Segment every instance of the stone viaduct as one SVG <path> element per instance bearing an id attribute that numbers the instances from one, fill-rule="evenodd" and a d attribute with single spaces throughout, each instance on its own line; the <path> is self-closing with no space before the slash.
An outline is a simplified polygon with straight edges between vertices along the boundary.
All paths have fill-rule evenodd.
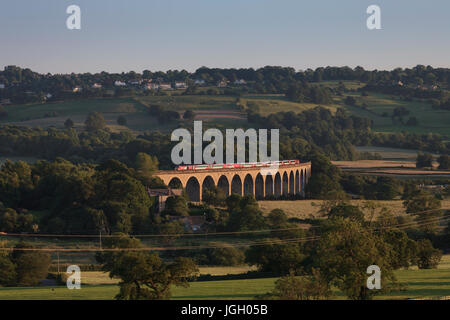
<path id="1" fill-rule="evenodd" d="M 159 171 L 155 175 L 162 179 L 166 185 L 171 186 L 181 185 L 186 191 L 191 201 L 197 202 L 201 202 L 204 193 L 207 189 L 215 186 L 224 191 L 227 196 L 232 194 L 247 195 L 252 194 L 257 199 L 262 199 L 267 196 L 273 195 L 275 196 L 300 194 L 304 196 L 304 189 L 311 174 L 311 162 L 295 164 L 281 165 L 268 174 L 260 167 L 224 169 L 193 170 L 179 171 Z"/>

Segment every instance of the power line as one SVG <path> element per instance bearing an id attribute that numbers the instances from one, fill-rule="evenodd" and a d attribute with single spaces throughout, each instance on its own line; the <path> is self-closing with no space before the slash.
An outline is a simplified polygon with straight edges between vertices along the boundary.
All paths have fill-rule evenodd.
<path id="1" fill-rule="evenodd" d="M 302 230 L 306 230 L 309 228 L 301 227 L 294 227 L 290 228 L 271 229 L 261 230 L 236 231 L 224 232 L 200 233 L 167 234 L 153 234 L 133 235 L 129 235 L 135 238 L 168 237 L 192 237 L 224 235 L 250 234 L 261 233 L 266 233 L 284 231 Z M 11 237 L 31 237 L 64 238 L 98 238 L 98 235 L 67 234 L 38 234 L 7 233 L 3 234 L 0 234 L 0 236 Z M 429 209 L 431 210 L 427 210 L 411 213 L 408 214 L 413 215 L 430 212 L 435 212 L 443 209 Z M 122 235 L 102 235 L 103 238 L 116 238 Z M 312 226 L 308 229 L 315 228 L 320 228 L 320 226 Z"/>
<path id="2" fill-rule="evenodd" d="M 162 247 L 150 247 L 128 248 L 47 248 L 49 247 L 43 248 L 0 248 L 0 251 L 10 251 L 14 250 L 23 251 L 27 251 L 64 252 L 110 252 L 133 251 L 162 251 L 185 250 L 211 249 L 218 248 L 224 248 L 225 245 L 196 245 L 194 246 L 184 246 Z M 259 246 L 274 244 L 283 244 L 307 242 L 320 240 L 322 236 L 310 236 L 308 237 L 302 237 L 287 239 L 274 239 L 228 244 L 225 247 L 236 247 Z M 441 220 L 446 221 L 450 221 L 450 216 L 445 216 L 443 217 L 435 217 L 422 222 L 416 223 L 418 226 L 422 226 L 435 223 Z M 411 222 L 407 222 L 407 223 L 384 227 L 383 229 L 406 228 L 410 227 Z M 379 231 L 375 227 L 373 231 Z"/>

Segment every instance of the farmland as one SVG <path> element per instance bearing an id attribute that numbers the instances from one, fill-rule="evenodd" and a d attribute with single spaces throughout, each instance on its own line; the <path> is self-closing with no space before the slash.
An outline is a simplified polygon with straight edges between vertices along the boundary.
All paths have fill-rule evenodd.
<path id="1" fill-rule="evenodd" d="M 254 108 L 263 116 L 278 112 L 293 112 L 298 113 L 319 105 L 315 103 L 300 103 L 288 101 L 284 94 L 250 94 L 239 97 L 220 95 L 182 95 L 178 90 L 161 95 L 152 96 L 138 95 L 130 97 L 116 98 L 94 98 L 63 102 L 6 106 L 9 115 L 0 121 L 6 123 L 45 127 L 51 126 L 62 127 L 65 120 L 69 117 L 75 122 L 76 127 L 81 127 L 88 113 L 94 111 L 103 113 L 107 123 L 112 129 L 118 131 L 127 129 L 117 125 L 116 120 L 119 115 L 126 115 L 128 122 L 127 127 L 134 131 L 159 130 L 167 130 L 173 127 L 159 125 L 156 120 L 148 116 L 148 107 L 152 105 L 158 105 L 167 110 L 176 111 L 181 114 L 188 110 L 193 110 L 197 115 L 196 119 L 216 123 L 233 123 L 237 121 L 242 124 L 246 122 L 246 108 Z M 342 81 L 346 88 L 354 91 L 344 93 L 342 96 L 334 96 L 332 105 L 320 105 L 335 112 L 338 107 L 343 107 L 351 114 L 367 118 L 373 121 L 374 130 L 378 132 L 386 132 L 439 133 L 445 135 L 450 135 L 450 111 L 432 109 L 429 102 L 418 100 L 406 101 L 397 97 L 383 94 L 373 93 L 363 96 L 354 90 L 361 88 L 365 84 L 357 81 Z M 409 116 L 413 116 L 420 120 L 416 127 L 392 122 L 391 116 L 395 107 L 404 107 L 410 112 Z M 335 88 L 339 85 L 339 81 L 325 81 L 317 84 L 324 87 Z M 356 98 L 357 106 L 345 105 L 344 100 L 348 95 Z"/>
<path id="2" fill-rule="evenodd" d="M 364 103 L 368 106 L 365 110 L 359 106 L 351 106 L 345 105 L 345 108 L 352 114 L 373 120 L 374 130 L 378 132 L 400 132 L 404 131 L 414 133 L 426 134 L 431 132 L 446 135 L 450 135 L 450 111 L 444 110 L 436 110 L 432 109 L 431 104 L 427 102 L 419 100 L 407 101 L 402 100 L 398 97 L 391 96 L 382 94 L 372 93 L 365 97 L 358 93 L 350 93 L 343 96 L 353 96 L 360 104 Z M 404 107 L 411 113 L 407 116 L 415 116 L 419 121 L 418 126 L 409 126 L 398 123 L 394 124 L 391 118 L 393 111 L 397 107 Z M 338 97 L 337 102 L 343 104 L 343 99 Z"/>
<path id="3" fill-rule="evenodd" d="M 282 209 L 289 217 L 302 219 L 313 218 L 317 218 L 322 216 L 320 211 L 323 200 L 296 200 L 292 201 L 259 201 L 259 205 L 262 211 L 267 214 L 274 209 Z M 390 200 L 386 201 L 378 200 L 374 202 L 379 208 L 386 207 L 395 215 L 406 215 L 402 200 Z M 352 205 L 362 206 L 367 201 L 363 200 L 350 200 Z M 442 200 L 442 209 L 450 209 L 450 200 Z M 366 217 L 370 213 L 366 210 L 365 210 Z"/>
<path id="4" fill-rule="evenodd" d="M 358 161 L 333 161 L 332 163 L 345 171 L 364 175 L 389 176 L 393 176 L 397 178 L 435 179 L 446 178 L 450 177 L 450 170 L 436 170 L 439 164 L 435 162 L 433 165 L 434 169 L 428 168 L 416 168 L 415 162 L 411 161 L 373 160 L 360 160 Z"/>
<path id="5" fill-rule="evenodd" d="M 407 284 L 406 290 L 401 291 L 395 291 L 385 295 L 376 296 L 376 299 L 439 299 L 450 295 L 450 255 L 443 257 L 438 269 L 418 270 L 414 268 L 396 271 L 396 276 L 400 282 Z M 276 278 L 266 278 L 262 279 L 230 280 L 218 281 L 192 282 L 189 288 L 181 288 L 177 287 L 173 289 L 173 299 L 213 300 L 218 299 L 252 299 L 257 296 L 265 294 L 273 289 Z M 64 287 L 6 288 L 0 288 L 0 299 L 20 299 L 59 300 L 64 299 L 111 300 L 118 292 L 118 285 L 111 284 L 83 285 L 81 290 L 69 290 Z M 343 294 L 334 288 L 335 299 L 344 299 Z M 105 280 L 100 280 L 95 283 L 105 283 Z M 92 276 L 99 278 L 98 272 Z M 102 275 L 100 279 L 105 279 L 106 275 Z"/>

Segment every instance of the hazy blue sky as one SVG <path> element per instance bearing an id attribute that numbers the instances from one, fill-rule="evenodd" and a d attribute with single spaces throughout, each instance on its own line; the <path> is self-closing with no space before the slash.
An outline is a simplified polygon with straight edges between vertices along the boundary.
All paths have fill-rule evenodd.
<path id="1" fill-rule="evenodd" d="M 315 68 L 319 66 L 361 66 L 371 69 L 391 69 L 398 66 L 409 67 L 419 64 L 446 67 L 450 67 L 450 0 L 380 0 L 376 1 L 352 0 L 156 0 L 0 0 L 0 69 L 7 65 L 16 65 L 42 72 L 62 73 L 71 72 L 96 72 L 104 70 L 112 72 L 152 70 L 185 69 L 192 71 L 201 66 L 216 67 L 261 67 L 267 65 L 291 66 L 297 69 Z M 372 4 L 380 5 L 382 12 L 382 30 L 369 31 L 366 27 L 366 8 Z M 66 7 L 71 4 L 80 5 L 82 12 L 82 30 L 73 30 L 66 29 Z"/>

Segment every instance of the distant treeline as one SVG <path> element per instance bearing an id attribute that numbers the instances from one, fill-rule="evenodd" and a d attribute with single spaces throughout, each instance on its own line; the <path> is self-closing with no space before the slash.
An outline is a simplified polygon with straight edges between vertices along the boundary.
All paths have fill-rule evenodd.
<path id="1" fill-rule="evenodd" d="M 189 86 L 195 86 L 197 79 L 206 85 L 216 85 L 220 81 L 228 81 L 232 84 L 237 80 L 245 80 L 245 84 L 240 86 L 244 92 L 263 93 L 286 93 L 294 87 L 307 82 L 316 82 L 332 80 L 353 80 L 371 84 L 371 88 L 378 83 L 395 85 L 401 82 L 403 86 L 415 87 L 425 85 L 429 86 L 438 85 L 448 88 L 450 79 L 450 69 L 444 68 L 433 68 L 429 66 L 419 65 L 410 69 L 397 68 L 391 71 L 366 70 L 361 67 L 352 68 L 348 67 L 329 67 L 297 71 L 293 68 L 272 66 L 256 69 L 251 68 L 231 69 L 208 68 L 204 67 L 198 69 L 193 73 L 183 70 L 179 71 L 155 72 L 148 70 L 138 73 L 133 71 L 125 73 L 110 73 L 104 72 L 93 74 L 89 73 L 79 74 L 41 74 L 15 66 L 6 66 L 4 71 L 0 71 L 0 82 L 5 88 L 0 90 L 0 99 L 9 99 L 14 103 L 40 102 L 46 99 L 61 100 L 83 97 L 102 96 L 102 90 L 108 88 L 114 88 L 115 81 L 120 81 L 126 83 L 137 83 L 144 79 L 172 83 L 183 80 Z M 129 88 L 121 88 L 115 90 L 120 94 L 132 93 Z M 95 84 L 100 84 L 103 89 L 99 90 L 91 88 Z M 73 92 L 75 86 L 84 89 L 80 92 Z M 52 96 L 48 99 L 49 92 Z"/>
<path id="2" fill-rule="evenodd" d="M 343 109 L 339 109 L 335 114 L 323 107 L 317 107 L 297 114 L 290 112 L 283 112 L 270 115 L 266 117 L 259 115 L 252 107 L 248 111 L 248 120 L 255 128 L 280 129 L 280 159 L 297 159 L 308 160 L 305 156 L 313 150 L 319 151 L 334 160 L 355 160 L 359 158 L 358 152 L 354 149 L 354 145 L 365 146 L 369 145 L 420 150 L 442 154 L 448 154 L 450 150 L 450 143 L 445 141 L 441 135 L 433 134 L 396 133 L 388 134 L 371 132 L 372 123 L 369 119 L 347 114 Z M 141 152 L 157 157 L 161 169 L 172 169 L 173 165 L 170 158 L 171 151 L 177 142 L 172 142 L 169 134 L 157 132 L 149 132 L 136 136 L 129 132 L 113 133 L 108 128 L 96 130 L 77 131 L 71 128 L 63 129 L 50 128 L 46 129 L 15 126 L 2 126 L 0 130 L 0 155 L 7 156 L 33 157 L 50 160 L 62 157 L 76 163 L 86 162 L 91 163 L 97 163 L 110 159 L 117 159 L 129 165 L 135 162 L 137 154 Z M 210 143 L 204 142 L 204 146 Z"/>

